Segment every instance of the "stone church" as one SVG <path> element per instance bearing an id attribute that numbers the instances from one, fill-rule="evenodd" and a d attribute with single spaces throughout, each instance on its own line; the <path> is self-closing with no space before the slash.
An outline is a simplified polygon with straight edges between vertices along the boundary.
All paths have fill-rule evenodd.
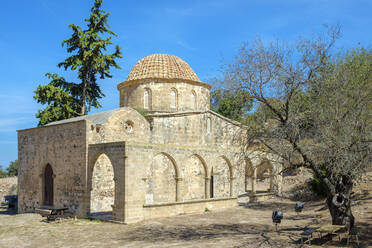
<path id="1" fill-rule="evenodd" d="M 103 112 L 50 123 L 43 127 L 18 130 L 19 187 L 18 191 L 19 213 L 32 212 L 37 208 L 45 206 L 66 207 L 78 217 L 105 216 L 120 223 L 130 223 L 146 219 L 225 208 L 237 205 L 237 197 L 242 194 L 248 194 L 253 200 L 256 196 L 280 191 L 280 164 L 272 162 L 269 155 L 251 156 L 242 156 L 239 144 L 236 138 L 243 128 L 241 124 L 224 117 L 210 110 L 210 93 L 211 85 L 200 81 L 196 74 L 186 62 L 175 56 L 163 54 L 154 54 L 141 59 L 136 63 L 125 81 L 118 84 L 117 88 L 120 93 L 120 108 Z"/>

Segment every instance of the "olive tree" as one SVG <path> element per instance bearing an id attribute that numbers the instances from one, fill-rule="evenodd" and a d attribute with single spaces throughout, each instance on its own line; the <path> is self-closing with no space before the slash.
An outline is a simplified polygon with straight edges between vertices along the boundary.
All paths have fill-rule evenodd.
<path id="1" fill-rule="evenodd" d="M 368 50 L 356 49 L 343 55 L 335 54 L 334 45 L 340 35 L 339 28 L 333 27 L 328 29 L 327 34 L 318 36 L 308 39 L 301 38 L 292 44 L 282 43 L 277 41 L 267 44 L 258 39 L 251 44 L 244 44 L 240 49 L 233 62 L 224 67 L 224 81 L 232 88 L 247 91 L 262 111 L 253 115 L 247 137 L 241 146 L 246 148 L 258 141 L 264 146 L 266 150 L 279 156 L 290 168 L 305 167 L 311 169 L 315 176 L 319 178 L 324 186 L 327 197 L 327 203 L 332 219 L 332 224 L 343 224 L 350 228 L 354 225 L 354 218 L 351 211 L 351 195 L 355 179 L 359 176 L 371 165 L 372 107 L 372 52 Z"/>

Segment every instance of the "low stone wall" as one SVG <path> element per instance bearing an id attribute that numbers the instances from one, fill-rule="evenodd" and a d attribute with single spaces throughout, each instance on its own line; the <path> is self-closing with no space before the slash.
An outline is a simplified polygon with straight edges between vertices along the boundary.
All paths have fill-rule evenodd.
<path id="1" fill-rule="evenodd" d="M 201 213 L 209 210 L 214 211 L 212 210 L 234 207 L 238 205 L 237 199 L 235 196 L 230 198 L 216 198 L 212 199 L 198 200 L 179 202 L 168 203 L 150 204 L 143 205 L 144 210 L 144 219 L 150 219 L 162 217 L 167 217 L 181 214 L 196 213 Z"/>
<path id="2" fill-rule="evenodd" d="M 4 196 L 9 195 L 16 195 L 17 193 L 17 177 L 8 177 L 6 178 L 0 178 L 0 202 L 4 201 Z"/>

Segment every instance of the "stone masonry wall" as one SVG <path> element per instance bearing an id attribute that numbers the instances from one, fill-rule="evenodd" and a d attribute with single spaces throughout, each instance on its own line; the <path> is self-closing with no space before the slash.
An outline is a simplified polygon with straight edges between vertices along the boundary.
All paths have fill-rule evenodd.
<path id="1" fill-rule="evenodd" d="M 86 127 L 84 121 L 80 121 L 71 123 L 24 130 L 18 132 L 18 158 L 19 164 L 18 189 L 19 213 L 34 211 L 34 209 L 43 205 L 43 174 L 45 166 L 49 163 L 53 169 L 54 179 L 54 206 L 59 207 L 69 207 L 71 211 L 80 216 L 84 216 L 86 211 L 82 208 L 86 187 L 86 182 L 85 174 L 86 168 Z"/>
<path id="2" fill-rule="evenodd" d="M 199 84 L 189 82 L 185 82 L 173 80 L 174 81 L 150 80 L 143 80 L 145 81 L 130 85 L 120 87 L 120 107 L 128 106 L 137 109 L 144 109 L 144 95 L 145 89 L 150 89 L 151 93 L 150 99 L 151 103 L 150 111 L 169 112 L 185 111 L 208 110 L 210 107 L 210 97 L 209 88 Z M 177 93 L 177 108 L 171 108 L 171 89 L 175 89 Z M 196 107 L 193 101 L 192 91 L 194 92 L 196 97 Z"/>
<path id="3" fill-rule="evenodd" d="M 150 144 L 146 143 L 126 142 L 126 174 L 131 176 L 126 177 L 125 188 L 126 186 L 125 222 L 129 223 L 134 222 L 148 218 L 154 218 L 162 216 L 165 212 L 181 214 L 181 213 L 200 212 L 204 211 L 206 204 L 194 204 L 195 201 L 208 200 L 209 207 L 214 208 L 218 206 L 232 207 L 231 202 L 227 200 L 226 205 L 218 199 L 228 199 L 235 196 L 235 202 L 238 194 L 244 193 L 244 175 L 240 175 L 239 163 L 235 156 L 237 152 L 232 149 L 220 149 L 186 145 L 180 146 L 175 146 L 164 144 Z M 215 200 L 219 202 L 215 204 L 213 200 L 209 201 L 210 197 L 210 172 L 212 168 L 219 163 L 223 164 L 221 157 L 222 155 L 228 159 L 230 163 L 234 165 L 232 181 L 227 174 L 228 168 L 220 170 L 220 178 L 215 178 Z M 159 157 L 164 158 L 163 165 L 155 167 L 151 165 L 159 162 Z M 150 175 L 158 175 L 160 183 L 156 185 Z M 183 207 L 177 207 L 178 211 L 174 211 L 175 205 L 166 205 L 170 203 L 176 203 L 183 204 Z M 152 209 L 162 206 L 160 212 Z M 233 191 L 230 196 L 230 182 L 232 185 Z M 186 206 L 189 202 L 193 207 L 189 208 Z M 170 193 L 169 197 L 165 197 L 166 192 Z M 164 187 L 162 189 L 156 188 L 159 185 Z M 169 206 L 167 211 L 164 206 Z M 162 154 L 166 154 L 165 158 Z"/>

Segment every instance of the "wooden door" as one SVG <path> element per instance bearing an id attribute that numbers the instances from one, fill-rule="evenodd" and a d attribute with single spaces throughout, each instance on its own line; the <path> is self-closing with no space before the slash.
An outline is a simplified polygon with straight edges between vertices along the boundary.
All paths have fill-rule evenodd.
<path id="1" fill-rule="evenodd" d="M 52 167 L 48 164 L 45 168 L 44 175 L 44 205 L 51 206 L 53 206 L 54 188 L 54 184 L 53 179 L 54 181 L 53 175 L 53 171 Z"/>

